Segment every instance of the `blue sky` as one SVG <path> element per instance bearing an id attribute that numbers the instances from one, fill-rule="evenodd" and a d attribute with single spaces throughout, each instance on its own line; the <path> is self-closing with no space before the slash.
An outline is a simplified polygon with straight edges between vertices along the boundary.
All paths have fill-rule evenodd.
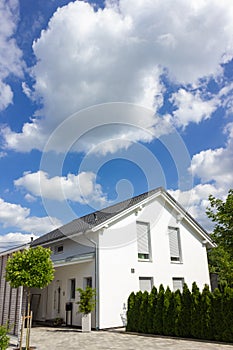
<path id="1" fill-rule="evenodd" d="M 0 164 L 1 170 L 0 193 L 0 250 L 30 240 L 30 236 L 38 236 L 75 218 L 159 186 L 165 187 L 207 230 L 211 230 L 211 224 L 205 214 L 209 193 L 224 199 L 229 189 L 233 187 L 233 122 L 232 118 L 233 106 L 232 96 L 233 86 L 233 6 L 232 0 L 189 0 L 172 1 L 136 0 L 89 1 L 0 0 L 1 27 L 0 32 Z"/>

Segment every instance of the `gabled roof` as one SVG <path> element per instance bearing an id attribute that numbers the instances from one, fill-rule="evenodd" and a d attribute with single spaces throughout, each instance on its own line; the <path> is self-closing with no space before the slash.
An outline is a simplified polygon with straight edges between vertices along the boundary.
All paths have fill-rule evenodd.
<path id="1" fill-rule="evenodd" d="M 81 233 L 93 230 L 94 231 L 98 230 L 119 218 L 129 212 L 145 204 L 150 200 L 157 196 L 161 195 L 174 207 L 185 217 L 190 221 L 203 237 L 203 238 L 208 240 L 209 244 L 213 246 L 210 236 L 208 234 L 191 216 L 170 194 L 161 187 L 144 193 L 111 206 L 89 214 L 74 220 L 67 224 L 44 235 L 40 237 L 31 243 L 31 246 L 34 246 L 52 243 L 58 240 L 75 235 Z"/>

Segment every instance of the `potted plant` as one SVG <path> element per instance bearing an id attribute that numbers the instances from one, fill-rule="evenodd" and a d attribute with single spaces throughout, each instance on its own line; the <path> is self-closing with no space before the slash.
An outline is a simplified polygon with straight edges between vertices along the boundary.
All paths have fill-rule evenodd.
<path id="1" fill-rule="evenodd" d="M 95 298 L 96 294 L 96 290 L 91 288 L 92 287 L 86 287 L 86 289 L 85 290 L 81 288 L 77 288 L 77 290 L 80 294 L 80 299 L 77 303 L 79 306 L 78 310 L 82 315 L 82 332 L 90 332 L 91 330 L 91 313 L 95 308 L 96 302 Z"/>

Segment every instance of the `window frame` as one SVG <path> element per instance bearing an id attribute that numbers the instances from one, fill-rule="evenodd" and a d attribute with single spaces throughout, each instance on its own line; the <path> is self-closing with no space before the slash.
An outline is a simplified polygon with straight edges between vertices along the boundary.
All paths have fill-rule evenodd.
<path id="1" fill-rule="evenodd" d="M 138 221 L 137 219 L 136 223 L 136 227 L 137 241 L 137 245 L 138 261 L 145 262 L 152 261 L 152 257 L 151 240 L 151 236 L 150 223 L 145 221 Z M 139 244 L 138 229 L 138 225 L 143 225 L 147 226 L 147 239 L 148 249 L 148 253 L 143 253 L 139 252 Z"/>
<path id="2" fill-rule="evenodd" d="M 176 290 L 180 290 L 181 294 L 183 291 L 183 287 L 185 282 L 184 277 L 174 277 L 172 278 L 173 286 L 173 292 L 178 291 Z M 181 281 L 182 286 L 180 287 L 182 288 L 176 288 L 175 290 L 174 286 L 174 282 L 177 281 Z"/>
<path id="3" fill-rule="evenodd" d="M 70 277 L 68 286 L 69 288 L 69 299 L 71 300 L 75 300 L 76 294 L 76 280 L 75 278 L 71 278 Z"/>
<path id="4" fill-rule="evenodd" d="M 170 257 L 170 262 L 175 264 L 179 264 L 183 263 L 182 250 L 181 243 L 180 232 L 180 228 L 178 227 L 172 226 L 168 226 L 169 249 Z M 172 230 L 176 231 L 177 242 L 176 242 L 179 254 L 179 257 L 173 256 L 172 257 L 171 245 L 171 241 L 170 230 Z"/>
<path id="5" fill-rule="evenodd" d="M 87 276 L 89 277 L 84 277 L 83 280 L 83 288 L 86 289 L 88 287 L 92 288 L 93 283 L 92 276 Z M 89 283 L 90 282 L 92 283 Z"/>
<path id="6" fill-rule="evenodd" d="M 143 292 L 146 291 L 149 293 L 150 293 L 152 289 L 154 284 L 154 280 L 153 277 L 147 276 L 139 276 L 139 290 Z M 150 290 L 144 289 L 146 290 L 142 290 L 141 288 L 140 281 L 150 281 Z"/>
<path id="7" fill-rule="evenodd" d="M 58 245 L 54 246 L 54 255 L 61 254 L 64 252 L 64 245 L 62 244 L 60 245 Z M 62 248 L 61 250 L 59 249 Z"/>

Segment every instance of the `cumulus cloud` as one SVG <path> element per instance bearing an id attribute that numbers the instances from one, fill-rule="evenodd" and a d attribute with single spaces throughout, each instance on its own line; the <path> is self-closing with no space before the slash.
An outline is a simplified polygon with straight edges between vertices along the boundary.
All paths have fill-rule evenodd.
<path id="1" fill-rule="evenodd" d="M 59 226 L 61 226 L 61 222 L 56 218 L 44 217 L 40 217 L 30 216 L 30 209 L 20 206 L 22 205 L 7 202 L 0 198 L 0 223 L 4 228 L 9 227 L 15 227 L 25 232 L 31 232 L 39 234 L 47 232 Z"/>
<path id="2" fill-rule="evenodd" d="M 6 83 L 6 79 L 12 74 L 19 77 L 23 77 L 23 68 L 24 64 L 22 58 L 22 53 L 17 45 L 16 41 L 13 37 L 14 33 L 15 33 L 18 20 L 18 0 L 1 0 L 0 3 L 1 23 L 0 36 L 0 50 L 1 54 L 0 67 L 0 111 L 6 108 L 13 100 L 13 93 L 10 85 Z"/>
<path id="3" fill-rule="evenodd" d="M 14 184 L 18 187 L 22 187 L 28 191 L 35 196 L 43 196 L 43 198 L 60 201 L 69 200 L 80 203 L 84 204 L 92 203 L 94 202 L 102 205 L 106 204 L 106 198 L 102 191 L 101 185 L 96 183 L 96 175 L 91 172 L 83 172 L 77 175 L 71 174 L 66 175 L 68 176 L 57 176 L 49 178 L 49 175 L 43 171 L 39 171 L 35 173 L 26 173 L 20 178 L 14 181 Z"/>
<path id="4" fill-rule="evenodd" d="M 225 188 L 218 188 L 213 184 L 198 184 L 192 189 L 187 191 L 175 190 L 170 190 L 168 191 L 197 221 L 197 222 L 201 224 L 203 228 L 212 233 L 213 224 L 207 216 L 206 213 L 206 209 L 209 204 L 208 196 L 211 194 L 217 198 L 225 199 L 226 193 Z"/>
<path id="5" fill-rule="evenodd" d="M 210 194 L 218 198 L 225 200 L 225 199 L 230 188 L 233 188 L 233 161 L 232 163 L 233 155 L 233 123 L 229 123 L 225 128 L 225 132 L 228 137 L 225 147 L 203 151 L 193 156 L 191 161 L 190 172 L 202 182 L 197 185 L 191 190 L 188 191 L 174 190 L 169 191 L 188 211 L 203 227 L 210 231 L 212 230 L 213 226 L 212 222 L 208 218 L 205 213 L 206 209 L 209 204 L 208 198 Z"/>
<path id="6" fill-rule="evenodd" d="M 233 176 L 232 178 L 233 170 L 233 161 L 232 163 L 233 155 L 233 123 L 229 123 L 225 128 L 225 132 L 229 136 L 225 147 L 214 149 L 209 149 L 201 152 L 193 156 L 191 163 L 190 171 L 201 180 L 202 183 L 207 182 L 213 182 L 220 187 L 224 187 L 228 192 L 228 189 L 233 187 Z"/>
<path id="7" fill-rule="evenodd" d="M 204 77 L 211 77 L 221 74 L 220 64 L 232 58 L 233 4 L 231 0 L 220 1 L 214 0 L 198 1 L 194 0 L 174 2 L 173 0 L 160 1 L 146 0 L 121 0 L 119 1 L 106 1 L 106 8 L 96 10 L 88 3 L 81 1 L 72 2 L 56 11 L 50 20 L 48 28 L 42 31 L 40 38 L 33 43 L 33 50 L 38 62 L 30 69 L 35 82 L 32 93 L 24 83 L 24 90 L 27 95 L 38 99 L 43 105 L 42 110 L 37 112 L 39 117 L 26 124 L 21 133 L 14 133 L 9 128 L 5 130 L 6 147 L 17 150 L 24 151 L 34 148 L 43 149 L 45 140 L 59 123 L 76 111 L 95 104 L 114 101 L 132 102 L 151 108 L 156 112 L 162 106 L 164 90 L 161 75 L 167 72 L 169 78 L 184 84 L 192 84 Z M 186 95 L 182 98 L 181 91 L 173 97 L 175 102 L 185 107 L 175 114 L 178 121 L 186 125 L 191 121 L 197 122 L 209 116 L 215 107 L 214 103 L 203 101 L 197 96 Z M 188 109 L 188 98 L 194 100 L 196 108 L 201 107 L 201 112 L 196 112 L 195 117 L 184 117 L 184 111 Z M 151 115 L 150 128 L 155 122 L 155 116 Z M 114 128 L 109 135 L 110 140 L 114 134 Z M 63 141 L 70 136 L 63 135 Z M 30 137 L 33 130 L 35 138 Z"/>
<path id="8" fill-rule="evenodd" d="M 5 235 L 1 236 L 0 237 L 0 251 L 3 251 L 8 249 L 13 248 L 20 245 L 29 243 L 32 240 L 30 239 L 35 239 L 39 237 L 34 234 L 24 234 L 20 232 L 11 232 Z"/>
<path id="9" fill-rule="evenodd" d="M 218 106 L 219 102 L 217 98 L 213 98 L 209 100 L 203 100 L 201 97 L 200 91 L 197 91 L 194 93 L 185 90 L 182 87 L 179 91 L 173 94 L 170 100 L 177 109 L 173 113 L 173 119 L 176 125 L 179 126 L 185 127 L 191 122 L 198 123 L 206 119 L 210 118 L 211 114 L 215 111 Z"/>

